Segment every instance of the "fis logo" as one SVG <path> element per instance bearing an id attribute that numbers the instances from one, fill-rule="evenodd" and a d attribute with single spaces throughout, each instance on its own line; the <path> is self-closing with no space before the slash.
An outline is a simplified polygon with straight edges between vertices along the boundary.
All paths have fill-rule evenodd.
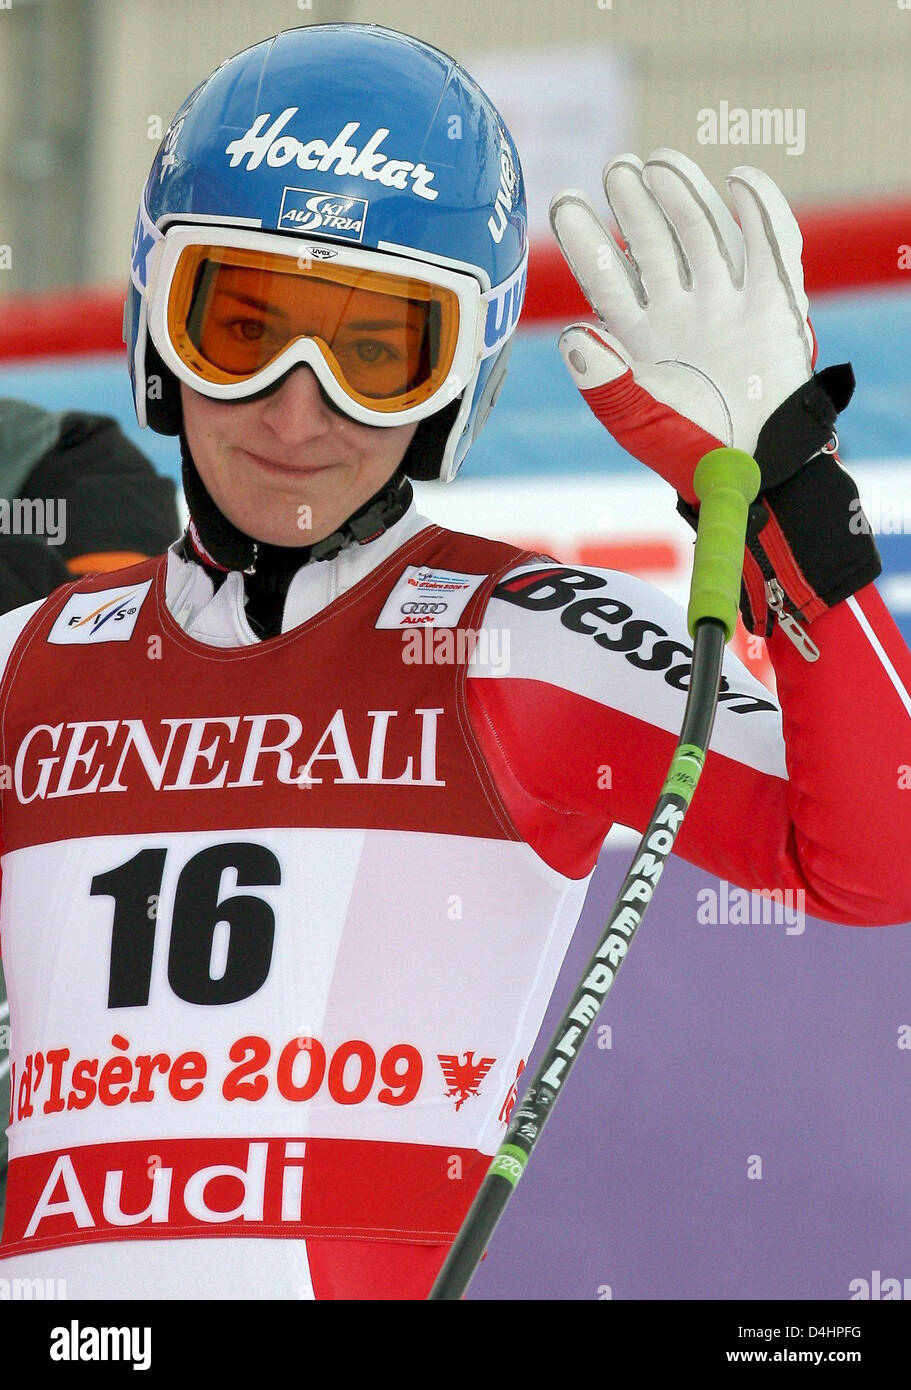
<path id="1" fill-rule="evenodd" d="M 148 581 L 131 588 L 72 595 L 55 621 L 47 639 L 50 644 L 95 644 L 99 642 L 128 640 L 132 634 L 140 607 L 148 594 L 152 581 Z"/>
<path id="2" fill-rule="evenodd" d="M 362 240 L 368 203 L 365 199 L 327 194 L 314 190 L 285 187 L 283 195 L 278 225 L 280 230 L 287 229 L 302 232 L 314 233 L 320 231 L 328 235 L 358 242 Z"/>

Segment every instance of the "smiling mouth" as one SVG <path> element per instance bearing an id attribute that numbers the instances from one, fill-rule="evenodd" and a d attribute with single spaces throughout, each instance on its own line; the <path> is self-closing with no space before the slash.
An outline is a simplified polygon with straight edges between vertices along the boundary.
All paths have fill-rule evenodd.
<path id="1" fill-rule="evenodd" d="M 273 460 L 241 448 L 240 452 L 260 468 L 273 473 L 299 477 L 304 477 L 325 471 L 336 466 L 332 464 L 316 465 L 293 465 Z"/>

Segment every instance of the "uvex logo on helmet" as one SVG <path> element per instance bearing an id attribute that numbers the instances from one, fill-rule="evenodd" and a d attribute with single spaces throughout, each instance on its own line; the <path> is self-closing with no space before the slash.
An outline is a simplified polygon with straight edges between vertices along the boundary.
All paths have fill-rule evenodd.
<path id="1" fill-rule="evenodd" d="M 348 122 L 330 144 L 319 138 L 304 141 L 282 133 L 300 108 L 288 107 L 270 123 L 270 113 L 260 114 L 245 134 L 226 145 L 225 153 L 231 156 L 230 167 L 236 167 L 246 158 L 246 171 L 257 169 L 264 161 L 271 167 L 283 167 L 295 161 L 298 168 L 363 178 L 396 189 L 408 190 L 427 200 L 436 200 L 439 191 L 430 187 L 434 176 L 425 164 L 392 158 L 379 152 L 379 148 L 391 131 L 383 126 L 375 130 L 361 147 L 346 143 L 360 128 L 360 122 Z"/>
<path id="2" fill-rule="evenodd" d="M 488 220 L 488 228 L 493 239 L 497 244 L 501 241 L 507 224 L 507 220 L 512 212 L 518 188 L 519 177 L 507 141 L 501 134 L 500 179 L 493 213 Z"/>

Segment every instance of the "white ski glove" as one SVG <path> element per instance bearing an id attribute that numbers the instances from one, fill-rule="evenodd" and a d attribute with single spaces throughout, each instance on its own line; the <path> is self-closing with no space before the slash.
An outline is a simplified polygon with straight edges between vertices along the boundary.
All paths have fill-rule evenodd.
<path id="1" fill-rule="evenodd" d="M 558 342 L 571 376 L 596 415 L 628 452 L 661 474 L 689 503 L 696 503 L 691 477 L 701 455 L 722 443 L 753 453 L 761 427 L 773 411 L 813 374 L 815 348 L 801 266 L 802 236 L 790 208 L 775 184 L 760 170 L 741 165 L 726 179 L 742 225 L 742 230 L 698 166 L 680 152 L 660 148 L 645 163 L 626 153 L 604 169 L 606 198 L 629 249 L 624 256 L 583 193 L 567 189 L 551 201 L 551 221 L 561 249 L 602 326 L 571 325 Z"/>
<path id="2" fill-rule="evenodd" d="M 834 456 L 834 423 L 853 393 L 854 379 L 849 363 L 814 373 L 816 345 L 803 284 L 801 232 L 787 202 L 773 181 L 758 169 L 739 165 L 727 179 L 740 227 L 697 165 L 679 152 L 661 148 L 644 163 L 626 153 L 605 167 L 604 186 L 610 208 L 628 246 L 623 253 L 582 192 L 566 190 L 551 200 L 551 222 L 562 251 L 601 324 L 571 324 L 558 343 L 571 376 L 590 408 L 623 448 L 668 481 L 679 493 L 678 510 L 695 526 L 699 510 L 692 477 L 702 455 L 724 444 L 754 455 L 763 475 L 759 497 L 749 510 L 741 599 L 743 618 L 750 632 L 771 636 L 774 616 L 809 661 L 818 653 L 794 616 L 807 623 L 879 575 L 882 566 L 869 529 L 858 528 L 858 490 Z"/>

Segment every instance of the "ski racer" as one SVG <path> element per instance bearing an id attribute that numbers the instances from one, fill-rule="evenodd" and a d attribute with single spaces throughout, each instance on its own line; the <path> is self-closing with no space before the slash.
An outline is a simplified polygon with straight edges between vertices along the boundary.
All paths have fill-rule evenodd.
<path id="1" fill-rule="evenodd" d="M 646 582 L 443 528 L 417 512 L 410 480 L 453 480 L 500 392 L 524 291 L 528 244 L 520 158 L 498 111 L 457 62 L 419 40 L 375 26 L 337 23 L 287 31 L 228 60 L 192 93 L 171 124 L 153 163 L 137 214 L 125 331 L 139 423 L 179 439 L 190 524 L 164 557 L 73 582 L 0 620 L 3 872 L 0 935 L 11 1000 L 12 1084 L 8 1202 L 0 1265 L 5 1275 L 56 1274 L 72 1298 L 424 1298 L 497 1147 L 608 829 L 646 825 L 680 727 L 693 650 L 681 609 Z M 571 327 L 560 346 L 588 405 L 632 455 L 664 476 L 693 520 L 695 462 L 720 442 L 755 453 L 764 478 L 748 529 L 742 610 L 750 631 L 767 637 L 777 697 L 728 654 L 711 749 L 677 852 L 708 872 L 750 889 L 803 889 L 812 915 L 857 927 L 911 919 L 907 855 L 911 802 L 900 785 L 911 711 L 911 657 L 874 586 L 881 565 L 869 530 L 851 526 L 858 492 L 835 458 L 834 426 L 853 389 L 848 366 L 817 372 L 795 221 L 778 189 L 756 169 L 737 168 L 729 180 L 740 226 L 691 160 L 662 150 L 644 164 L 628 154 L 608 165 L 604 186 L 628 247 L 621 252 L 585 198 L 570 191 L 553 200 L 554 229 L 601 322 Z"/>

